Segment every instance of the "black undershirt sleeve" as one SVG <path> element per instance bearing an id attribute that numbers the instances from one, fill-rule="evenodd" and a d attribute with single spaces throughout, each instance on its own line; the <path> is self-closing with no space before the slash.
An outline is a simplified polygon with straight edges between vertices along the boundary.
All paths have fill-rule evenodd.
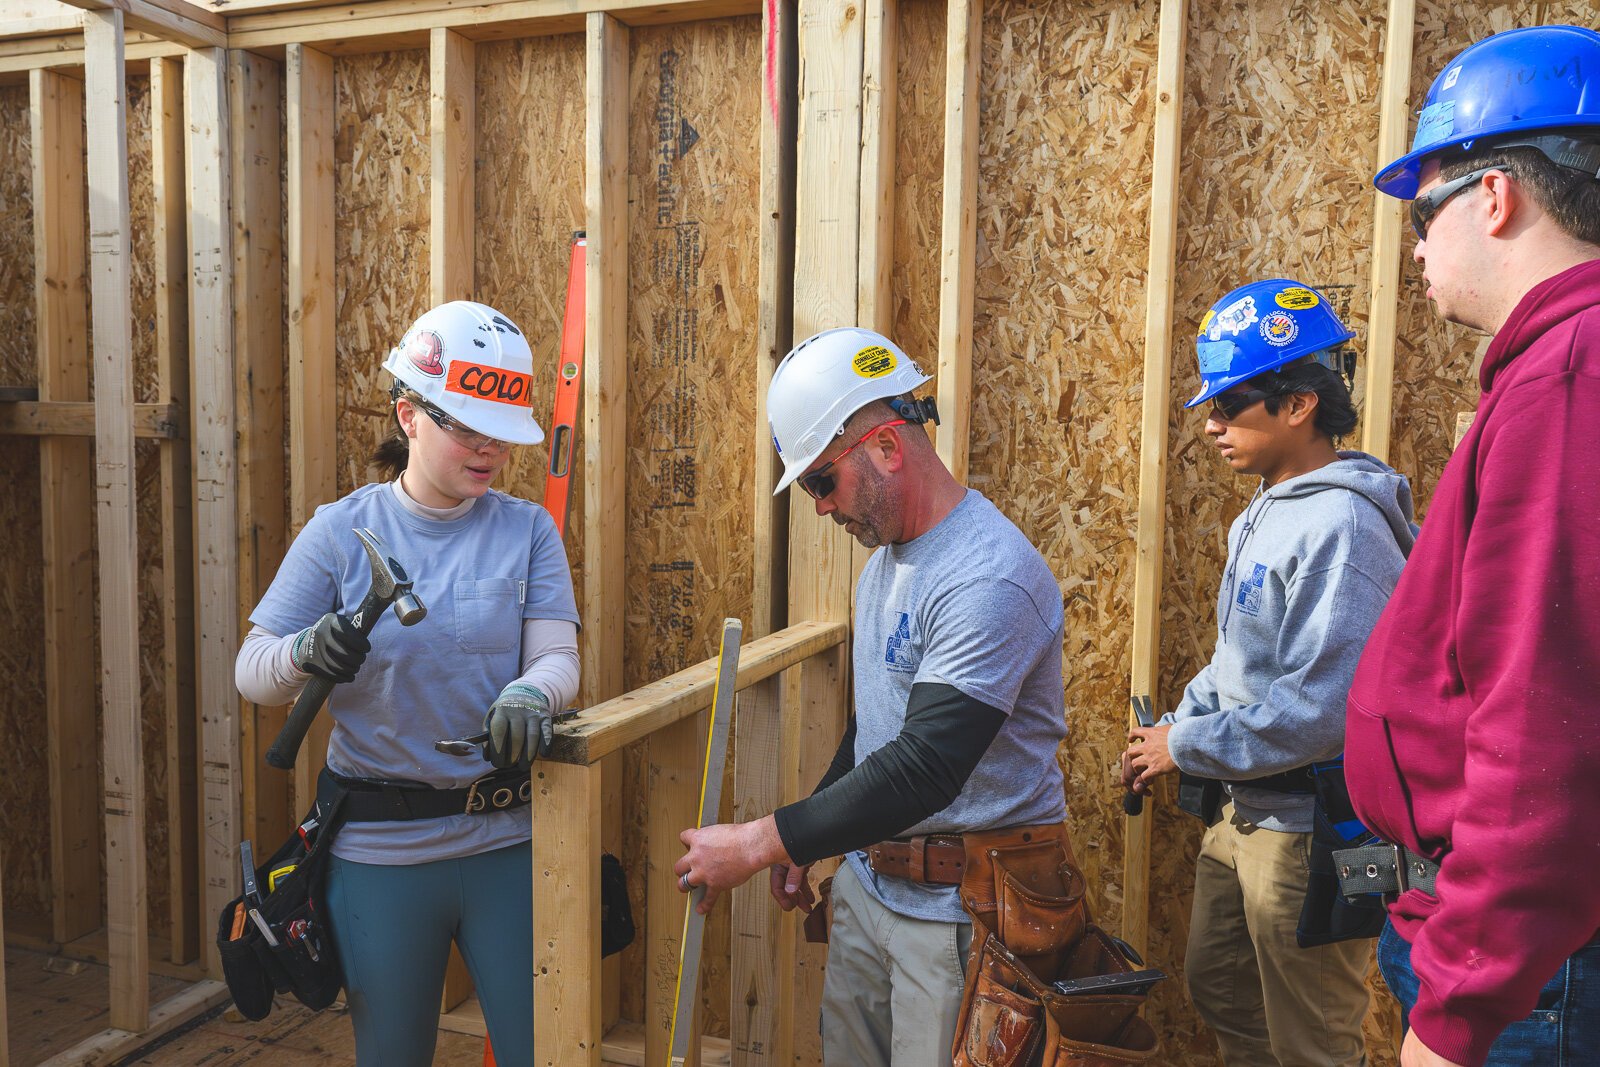
<path id="1" fill-rule="evenodd" d="M 916 683 L 907 704 L 906 719 L 899 736 L 852 768 L 840 758 L 847 753 L 853 763 L 854 723 L 817 791 L 804 800 L 779 808 L 774 814 L 779 835 L 791 859 L 798 865 L 853 851 L 897 835 L 952 804 L 1007 718 L 1006 713 L 943 683 Z"/>
<path id="2" fill-rule="evenodd" d="M 814 790 L 812 795 L 819 793 L 833 784 L 855 767 L 854 749 L 856 736 L 856 720 L 853 714 L 849 719 L 847 727 L 828 769 Z"/>

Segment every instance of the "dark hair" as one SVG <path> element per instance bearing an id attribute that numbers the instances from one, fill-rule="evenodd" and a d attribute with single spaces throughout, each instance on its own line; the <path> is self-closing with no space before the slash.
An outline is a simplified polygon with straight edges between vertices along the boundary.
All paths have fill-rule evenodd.
<path id="1" fill-rule="evenodd" d="M 1351 432 L 1357 424 L 1357 416 L 1348 386 L 1339 374 L 1325 365 L 1313 361 L 1293 364 L 1255 376 L 1249 383 L 1254 387 L 1273 392 L 1264 402 L 1269 415 L 1276 415 L 1288 396 L 1299 393 L 1314 393 L 1318 398 L 1314 424 L 1317 431 L 1335 440 Z"/>
<path id="2" fill-rule="evenodd" d="M 1592 174 L 1558 165 L 1538 148 L 1529 146 L 1499 147 L 1489 145 L 1466 152 L 1451 152 L 1440 157 L 1440 177 L 1447 181 L 1478 169 L 1493 167 L 1503 170 L 1527 190 L 1530 197 L 1568 237 L 1589 244 L 1600 245 L 1600 181 Z M 1582 139 L 1593 139 L 1593 130 L 1581 135 Z"/>
<path id="3" fill-rule="evenodd" d="M 372 451 L 368 457 L 369 468 L 375 468 L 383 480 L 396 480 L 405 469 L 409 460 L 409 440 L 400 425 L 397 412 L 392 405 L 402 396 L 415 404 L 422 399 L 411 390 L 397 383 L 391 391 L 391 411 L 394 418 L 394 429 Z"/>

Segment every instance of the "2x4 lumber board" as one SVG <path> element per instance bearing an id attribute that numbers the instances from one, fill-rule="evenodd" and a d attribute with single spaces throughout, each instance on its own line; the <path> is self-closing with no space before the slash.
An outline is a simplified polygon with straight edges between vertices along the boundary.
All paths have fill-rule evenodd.
<path id="1" fill-rule="evenodd" d="M 93 438 L 95 431 L 95 404 L 91 401 L 40 400 L 36 401 L 0 401 L 0 434 L 64 438 Z M 170 440 L 186 437 L 181 421 L 183 408 L 169 403 L 140 403 L 132 406 L 131 417 L 135 437 Z"/>
<path id="2" fill-rule="evenodd" d="M 319 505 L 336 498 L 335 323 L 334 230 L 335 226 L 334 77 L 332 56 L 302 45 L 293 45 L 286 52 L 287 143 L 289 383 L 289 537 L 297 535 Z M 295 807 L 307 810 L 315 794 L 315 780 L 325 760 L 329 721 L 324 714 L 314 725 L 300 753 L 294 773 Z"/>
<path id="3" fill-rule="evenodd" d="M 62 46 L 37 51 L 30 49 L 7 54 L 4 47 L 4 42 L 0 42 L 0 83 L 33 70 L 59 70 L 72 73 L 81 79 L 85 58 L 81 35 L 61 40 Z M 162 41 L 149 41 L 135 42 L 130 40 L 125 46 L 125 66 L 128 73 L 137 73 L 153 58 L 181 56 L 187 52 L 186 46 Z"/>
<path id="4" fill-rule="evenodd" d="M 430 279 L 432 304 L 472 298 L 474 288 L 474 252 L 475 42 L 449 29 L 438 27 L 431 31 L 430 57 L 431 153 Z"/>
<path id="5" fill-rule="evenodd" d="M 278 62 L 250 53 L 232 50 L 228 58 L 233 236 L 233 329 L 235 370 L 239 554 L 239 626 L 248 625 L 244 615 L 261 599 L 287 547 L 288 516 L 283 491 L 287 471 L 284 372 L 286 345 L 283 317 L 283 214 L 281 177 L 282 67 Z M 285 707 L 257 705 L 239 697 L 241 721 L 240 763 L 243 835 L 268 848 L 288 834 L 293 817 L 290 777 L 266 766 L 261 756 L 286 719 Z"/>
<path id="6" fill-rule="evenodd" d="M 181 963 L 195 958 L 199 953 L 198 760 L 194 680 L 194 623 L 192 461 L 188 440 L 165 440 L 160 446 L 162 516 L 162 660 L 165 761 L 169 795 L 166 807 L 169 885 L 169 959 Z M 150 79 L 158 389 L 163 400 L 185 411 L 189 402 L 186 185 L 184 150 L 183 62 L 177 58 L 153 61 Z"/>
<path id="7" fill-rule="evenodd" d="M 797 86 L 796 11 L 795 0 L 768 0 L 763 11 L 764 38 L 761 149 L 754 502 L 755 558 L 751 637 L 756 640 L 782 628 L 787 618 L 788 494 L 772 495 L 782 468 L 767 427 L 766 395 L 775 366 L 791 346 Z M 792 997 L 795 942 L 783 916 L 760 877 L 746 883 L 731 894 L 732 957 L 730 962 L 731 1042 L 741 1067 L 773 1067 L 792 1064 L 794 1018 Z M 734 817 L 737 822 L 761 818 L 782 804 L 793 791 L 793 761 L 783 759 L 783 679 L 776 675 L 753 685 L 743 693 L 734 726 Z"/>
<path id="8" fill-rule="evenodd" d="M 1187 0 L 1162 0 L 1159 25 L 1151 196 L 1140 450 L 1140 464 L 1130 687 L 1131 695 L 1148 695 L 1155 699 L 1160 639 L 1160 607 L 1165 526 L 1167 445 L 1177 241 L 1176 211 L 1181 151 L 1184 58 L 1186 49 Z M 1140 816 L 1125 816 L 1123 937 L 1142 953 L 1147 948 L 1149 913 L 1149 861 L 1151 820 L 1148 803 Z"/>
<path id="9" fill-rule="evenodd" d="M 586 667 L 585 703 L 593 704 L 617 694 L 623 677 L 624 552 L 627 392 L 627 105 L 629 97 L 628 30 L 612 16 L 595 12 L 588 17 L 586 49 L 586 343 L 583 408 L 584 518 L 583 661 Z"/>
<path id="10" fill-rule="evenodd" d="M 708 710 L 704 710 L 654 731 L 648 739 L 646 840 L 645 1003 L 644 1031 L 646 1064 L 668 1064 L 686 903 L 690 898 L 679 891 L 673 864 L 684 851 L 678 835 L 684 828 L 696 825 Z M 701 1012 L 697 1010 L 683 1067 L 698 1067 L 698 1023 Z"/>
<path id="11" fill-rule="evenodd" d="M 898 0 L 864 0 L 865 18 L 863 92 L 860 281 L 858 325 L 889 335 L 893 325 L 891 270 L 893 264 L 894 187 L 898 52 Z"/>
<path id="12" fill-rule="evenodd" d="M 8 17 L 0 20 L 0 39 L 12 39 L 81 33 L 83 22 L 81 12 L 69 12 L 60 14 L 42 14 L 29 17 Z"/>
<path id="13" fill-rule="evenodd" d="M 592 763 L 711 705 L 717 664 L 714 657 L 585 710 L 578 718 L 558 728 L 550 759 L 564 762 Z M 843 620 L 832 622 L 805 621 L 747 644 L 741 651 L 736 687 L 739 691 L 817 655 L 829 652 L 847 640 L 848 626 Z"/>
<path id="14" fill-rule="evenodd" d="M 70 941 L 101 926 L 100 818 L 95 752 L 84 740 L 94 736 L 96 715 L 93 673 L 83 669 L 84 620 L 93 617 L 93 470 L 90 440 L 48 437 L 40 441 L 46 693 L 51 824 L 52 934 L 57 941 Z M 50 70 L 30 73 L 31 168 L 34 221 L 36 343 L 40 405 L 76 404 L 84 408 L 87 430 L 92 433 L 93 407 L 89 400 L 89 349 L 84 152 L 84 83 Z M 0 405 L 0 424 L 23 405 Z"/>
<path id="15" fill-rule="evenodd" d="M 957 480 L 965 483 L 968 466 L 976 232 L 979 66 L 982 47 L 982 0 L 949 0 L 947 11 L 947 49 L 937 399 L 942 421 L 936 432 L 937 452 Z"/>
<path id="16" fill-rule="evenodd" d="M 232 668 L 238 645 L 238 558 L 234 399 L 234 360 L 231 315 L 233 262 L 231 253 L 230 176 L 225 49 L 195 49 L 184 67 L 188 138 L 184 147 L 189 195 L 188 233 L 191 270 L 189 299 L 192 370 L 194 472 L 197 528 L 207 532 L 198 555 L 197 583 L 198 683 L 203 761 L 202 915 L 215 916 L 235 893 L 238 841 L 241 834 L 238 708 Z M 221 975 L 214 938 L 203 938 L 208 974 Z"/>
<path id="17" fill-rule="evenodd" d="M 138 1033 L 116 1028 L 105 1029 L 51 1058 L 39 1067 L 96 1067 L 120 1062 L 131 1053 L 158 1038 L 180 1028 L 229 1000 L 230 996 L 225 985 L 217 981 L 200 981 L 178 992 L 152 1009 L 148 1027 Z"/>
<path id="18" fill-rule="evenodd" d="M 1365 378 L 1362 449 L 1381 459 L 1387 459 L 1391 439 L 1394 372 L 1401 269 L 1404 206 L 1401 201 L 1374 190 L 1374 230 Z M 1405 153 L 1409 112 L 1407 105 L 1412 63 L 1415 26 L 1415 0 L 1390 0 L 1386 25 L 1376 166 L 1381 166 Z"/>
<path id="19" fill-rule="evenodd" d="M 799 84 L 793 334 L 801 339 L 826 328 L 853 325 L 859 321 L 861 157 L 863 94 L 864 21 L 854 0 L 798 0 Z M 820 779 L 844 729 L 847 705 L 847 650 L 841 647 L 811 658 L 800 668 L 795 685 L 785 689 L 786 758 L 785 782 L 798 792 L 783 799 L 790 802 Z M 791 509 L 789 584 L 789 616 L 848 626 L 854 575 L 852 540 L 842 527 L 816 516 L 815 508 L 791 493 L 799 505 Z M 825 954 L 818 947 L 801 943 L 799 924 L 791 924 L 795 953 L 793 1010 L 796 1020 L 814 1019 L 819 1008 Z M 793 1052 L 798 1062 L 819 1062 L 821 1049 L 812 1027 L 796 1025 Z M 858 271 L 839 271 L 840 264 L 858 264 Z"/>
<path id="20" fill-rule="evenodd" d="M 443 0 L 377 0 L 270 14 L 234 16 L 230 21 L 230 47 L 254 49 L 281 47 L 295 43 L 314 44 L 334 53 L 426 46 L 431 32 L 438 27 L 454 30 L 474 40 L 500 40 L 584 30 L 591 15 L 607 14 L 630 26 L 675 23 L 757 13 L 761 0 L 594 0 L 576 3 L 571 0 L 514 0 L 464 5 Z"/>
<path id="21" fill-rule="evenodd" d="M 90 11 L 85 15 L 87 129 L 94 394 L 96 398 L 95 471 L 100 622 L 104 821 L 106 844 L 107 930 L 112 953 L 110 972 L 110 1020 L 113 1027 L 140 1032 L 149 1023 L 144 762 L 141 723 L 134 436 L 132 428 L 133 383 L 130 243 L 131 239 L 122 11 Z"/>
<path id="22" fill-rule="evenodd" d="M 222 16 L 179 0 L 61 0 L 66 4 L 91 12 L 117 11 L 122 14 L 127 28 L 147 33 L 190 48 L 225 48 L 228 43 L 226 23 Z"/>
<path id="23" fill-rule="evenodd" d="M 533 851 L 533 973 L 534 1063 L 542 1067 L 599 1067 L 602 1036 L 600 982 L 600 894 L 599 890 L 601 786 L 599 767 L 541 762 L 535 766 L 531 817 L 535 828 Z"/>

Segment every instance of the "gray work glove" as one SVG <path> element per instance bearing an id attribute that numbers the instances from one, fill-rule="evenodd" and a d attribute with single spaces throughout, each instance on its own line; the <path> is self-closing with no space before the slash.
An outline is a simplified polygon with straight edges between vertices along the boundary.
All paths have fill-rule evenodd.
<path id="1" fill-rule="evenodd" d="M 353 680 L 371 648 L 370 641 L 347 615 L 330 611 L 297 636 L 291 648 L 291 660 L 296 669 L 339 683 L 347 683 Z"/>
<path id="2" fill-rule="evenodd" d="M 484 720 L 484 727 L 490 736 L 484 747 L 484 757 L 499 769 L 530 762 L 538 756 L 548 754 L 553 740 L 553 719 L 548 698 L 537 688 L 525 682 L 513 682 L 505 688 L 492 705 Z"/>

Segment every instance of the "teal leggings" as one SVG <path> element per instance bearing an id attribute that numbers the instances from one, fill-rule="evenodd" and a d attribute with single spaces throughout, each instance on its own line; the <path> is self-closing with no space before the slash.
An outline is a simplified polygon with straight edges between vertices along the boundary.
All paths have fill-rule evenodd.
<path id="1" fill-rule="evenodd" d="M 499 1064 L 532 1064 L 532 977 L 531 844 L 525 843 L 467 857 L 410 865 L 383 866 L 331 858 L 325 898 L 355 1032 L 358 1067 L 427 1067 L 432 1063 L 445 970 L 452 939 L 459 946 L 476 988 Z"/>

